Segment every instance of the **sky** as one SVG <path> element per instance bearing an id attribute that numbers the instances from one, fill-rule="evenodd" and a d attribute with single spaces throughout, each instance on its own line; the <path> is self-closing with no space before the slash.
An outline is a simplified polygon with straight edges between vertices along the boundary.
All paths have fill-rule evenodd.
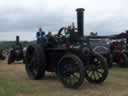
<path id="1" fill-rule="evenodd" d="M 127 9 L 128 9 L 127 3 L 128 5 L 128 0 L 0 0 L 0 41 L 7 40 L 15 40 L 15 35 L 20 35 L 20 39 L 23 40 L 34 40 L 36 39 L 35 35 L 38 30 L 39 27 L 42 27 L 46 32 L 47 33 L 49 31 L 53 32 L 57 32 L 61 27 L 70 25 L 74 21 L 76 26 L 76 8 L 85 8 L 84 17 L 84 35 L 88 35 L 91 32 L 98 32 L 99 35 L 108 35 L 123 32 L 128 29 L 128 13 Z"/>

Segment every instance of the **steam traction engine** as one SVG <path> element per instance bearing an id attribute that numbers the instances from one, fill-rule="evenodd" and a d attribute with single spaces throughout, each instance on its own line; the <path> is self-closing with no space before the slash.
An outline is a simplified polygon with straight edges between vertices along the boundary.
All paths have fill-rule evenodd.
<path id="1" fill-rule="evenodd" d="M 15 61 L 23 60 L 24 56 L 23 55 L 23 49 L 21 44 L 19 40 L 19 36 L 16 36 L 16 43 L 10 51 L 8 57 L 8 64 L 10 64 L 14 62 Z"/>
<path id="2" fill-rule="evenodd" d="M 117 63 L 120 67 L 128 67 L 128 52 L 127 48 L 128 40 L 128 31 L 124 32 L 126 33 L 122 33 L 117 35 L 111 36 L 111 44 L 110 48 L 112 61 Z"/>
<path id="3" fill-rule="evenodd" d="M 113 63 L 115 63 L 120 67 L 128 67 L 128 53 L 127 48 L 128 50 L 127 46 L 128 42 L 128 32 L 124 33 L 108 36 L 87 36 L 89 44 L 94 52 L 98 53 L 105 57 L 108 63 L 109 67 L 112 67 Z"/>
<path id="4" fill-rule="evenodd" d="M 72 88 L 78 88 L 83 82 L 85 78 L 90 82 L 95 83 L 101 83 L 107 78 L 108 72 L 108 67 L 106 61 L 102 56 L 91 51 L 83 37 L 83 29 L 84 29 L 83 25 L 84 21 L 83 23 L 84 13 L 83 15 L 84 10 L 83 8 L 79 8 L 78 10 L 77 8 L 77 23 L 78 27 L 76 28 L 75 29 L 74 25 L 67 27 L 63 27 L 59 30 L 58 34 L 54 35 L 50 35 L 45 37 L 45 40 L 43 37 L 43 41 L 41 44 L 31 45 L 27 48 L 25 58 L 25 65 L 26 71 L 30 79 L 34 79 L 35 80 L 43 78 L 45 75 L 45 71 L 54 72 L 58 75 L 57 76 L 61 81 L 64 85 L 65 87 Z"/>

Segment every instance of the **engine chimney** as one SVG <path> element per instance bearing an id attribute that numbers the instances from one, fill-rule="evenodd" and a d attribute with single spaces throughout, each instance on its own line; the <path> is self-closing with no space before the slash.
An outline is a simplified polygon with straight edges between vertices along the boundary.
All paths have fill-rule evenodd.
<path id="1" fill-rule="evenodd" d="M 78 31 L 80 36 L 84 36 L 84 10 L 86 9 L 82 8 L 78 8 L 77 10 L 76 8 L 77 14 L 77 25 Z"/>
<path id="2" fill-rule="evenodd" d="M 128 30 L 126 30 L 126 42 L 128 45 Z"/>
<path id="3" fill-rule="evenodd" d="M 16 36 L 16 45 L 20 44 L 19 43 L 19 36 Z"/>

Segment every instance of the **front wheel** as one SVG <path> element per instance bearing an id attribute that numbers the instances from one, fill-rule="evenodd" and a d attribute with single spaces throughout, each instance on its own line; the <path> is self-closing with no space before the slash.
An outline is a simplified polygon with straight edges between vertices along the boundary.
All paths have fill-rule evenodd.
<path id="1" fill-rule="evenodd" d="M 70 54 L 63 56 L 61 60 L 59 61 L 58 66 L 57 73 L 60 79 L 64 85 L 65 87 L 70 88 L 76 88 L 80 87 L 81 83 L 82 84 L 84 80 L 84 67 L 83 63 L 79 57 L 75 55 L 71 54 Z"/>
<path id="2" fill-rule="evenodd" d="M 90 62 L 86 67 L 85 70 L 85 76 L 88 81 L 92 83 L 101 83 L 106 79 L 108 75 L 108 69 L 109 71 L 108 66 L 108 65 L 105 58 L 102 56 L 98 54 L 95 54 L 95 55 L 91 57 Z"/>

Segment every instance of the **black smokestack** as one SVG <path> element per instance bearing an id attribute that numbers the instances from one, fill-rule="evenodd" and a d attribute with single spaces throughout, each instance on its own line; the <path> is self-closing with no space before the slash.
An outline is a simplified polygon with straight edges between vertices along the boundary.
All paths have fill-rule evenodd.
<path id="1" fill-rule="evenodd" d="M 16 45 L 20 44 L 19 43 L 19 36 L 16 36 Z"/>
<path id="2" fill-rule="evenodd" d="M 78 31 L 80 36 L 84 36 L 84 8 L 78 8 L 77 10 L 76 8 L 77 14 L 77 25 Z"/>
<path id="3" fill-rule="evenodd" d="M 126 42 L 128 45 L 128 30 L 126 30 Z"/>

